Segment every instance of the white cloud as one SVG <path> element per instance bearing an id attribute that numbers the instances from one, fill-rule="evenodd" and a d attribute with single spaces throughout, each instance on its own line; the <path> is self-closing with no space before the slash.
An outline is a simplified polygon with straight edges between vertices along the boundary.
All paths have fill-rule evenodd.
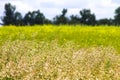
<path id="1" fill-rule="evenodd" d="M 114 16 L 114 12 L 115 10 L 119 5 L 113 2 L 111 1 L 113 0 L 102 0 L 96 1 L 98 0 L 93 0 L 94 1 L 88 5 L 89 7 L 92 11 L 93 12 L 97 15 L 97 18 L 107 18 L 105 17 L 109 18 L 113 18 Z M 93 1 L 91 0 L 89 0 L 89 1 Z"/>

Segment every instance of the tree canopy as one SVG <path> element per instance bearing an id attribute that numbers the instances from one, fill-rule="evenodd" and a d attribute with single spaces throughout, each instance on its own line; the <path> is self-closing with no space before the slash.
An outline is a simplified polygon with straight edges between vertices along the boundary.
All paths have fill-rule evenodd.
<path id="1" fill-rule="evenodd" d="M 45 18 L 46 17 L 42 14 L 44 13 L 42 13 L 38 10 L 39 11 L 28 12 L 23 19 L 24 21 L 24 25 L 31 25 L 40 24 L 44 24 Z"/>
<path id="2" fill-rule="evenodd" d="M 114 19 L 116 25 L 120 25 L 120 7 L 119 7 L 115 10 L 115 14 Z"/>
<path id="3" fill-rule="evenodd" d="M 5 15 L 6 16 L 3 16 L 2 20 L 4 24 L 4 25 L 8 25 L 13 24 L 14 26 L 14 22 L 15 20 L 14 19 L 15 15 L 14 17 L 16 7 L 11 5 L 10 3 L 6 4 L 5 5 L 5 13 L 4 11 Z"/>
<path id="4" fill-rule="evenodd" d="M 68 18 L 66 17 L 67 11 L 67 9 L 63 9 L 62 12 L 62 14 L 61 15 L 57 15 L 53 20 L 54 20 L 53 23 L 56 24 L 67 24 L 68 22 Z"/>
<path id="5" fill-rule="evenodd" d="M 92 13 L 90 9 L 83 9 L 79 11 L 79 15 L 73 15 L 73 14 L 68 17 L 67 14 L 68 10 L 64 8 L 63 9 L 61 12 L 61 14 L 57 15 L 52 19 L 54 20 L 51 20 L 47 19 L 43 13 L 40 10 L 32 11 L 27 12 L 23 17 L 22 14 L 20 12 L 16 11 L 16 7 L 10 4 L 11 3 L 6 3 L 4 9 L 5 9 L 4 13 L 4 17 L 3 15 L 1 19 L 3 23 L 4 24 L 0 23 L 2 25 L 14 25 L 18 26 L 25 25 L 37 25 L 50 24 L 54 24 L 58 25 L 63 24 L 70 24 L 77 25 L 75 24 L 91 25 L 120 25 L 120 8 L 119 6 L 116 10 L 115 8 L 115 14 L 114 19 L 103 18 L 103 19 L 96 20 L 96 15 L 93 13 Z"/>
<path id="6" fill-rule="evenodd" d="M 81 18 L 80 19 L 82 24 L 91 25 L 95 25 L 96 23 L 96 19 L 94 14 L 91 14 L 91 11 L 88 9 L 84 9 L 80 11 L 80 14 Z"/>

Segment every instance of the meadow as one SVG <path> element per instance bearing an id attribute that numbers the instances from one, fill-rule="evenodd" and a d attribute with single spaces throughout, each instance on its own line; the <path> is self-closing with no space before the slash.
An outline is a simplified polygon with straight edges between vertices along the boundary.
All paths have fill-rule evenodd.
<path id="1" fill-rule="evenodd" d="M 112 26 L 94 26 L 66 25 L 56 26 L 50 25 L 36 26 L 38 25 L 34 26 L 21 26 L 17 27 L 13 26 L 5 26 L 0 28 L 0 80 L 120 80 L 120 27 Z"/>

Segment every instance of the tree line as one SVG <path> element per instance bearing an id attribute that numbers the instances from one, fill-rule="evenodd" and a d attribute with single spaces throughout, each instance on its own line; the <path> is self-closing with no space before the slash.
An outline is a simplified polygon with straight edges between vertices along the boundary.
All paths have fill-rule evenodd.
<path id="1" fill-rule="evenodd" d="M 5 9 L 4 14 L 5 15 L 1 17 L 1 19 L 3 23 L 0 23 L 0 24 L 5 25 L 14 25 L 18 26 L 29 25 L 36 25 L 51 24 L 59 25 L 64 24 L 62 25 L 67 24 L 74 25 L 78 24 L 85 25 L 120 25 L 120 7 L 119 7 L 115 10 L 115 14 L 114 19 L 109 18 L 111 19 L 109 19 L 105 18 L 97 20 L 96 19 L 96 15 L 93 13 L 92 13 L 90 9 L 84 9 L 80 11 L 79 10 L 79 15 L 72 15 L 69 17 L 66 16 L 68 10 L 64 8 L 61 13 L 62 14 L 57 15 L 52 19 L 54 20 L 51 20 L 47 19 L 43 13 L 41 12 L 39 11 L 41 10 L 32 11 L 32 12 L 30 11 L 25 14 L 25 16 L 22 16 L 20 12 L 16 11 L 16 7 L 10 4 L 11 3 L 6 3 L 4 9 Z"/>

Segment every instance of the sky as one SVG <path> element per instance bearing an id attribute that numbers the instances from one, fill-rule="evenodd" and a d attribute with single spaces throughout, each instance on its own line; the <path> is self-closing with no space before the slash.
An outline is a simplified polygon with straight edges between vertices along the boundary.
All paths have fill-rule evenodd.
<path id="1" fill-rule="evenodd" d="M 0 0 L 0 16 L 3 16 L 4 14 L 4 7 L 5 3 L 10 3 L 15 6 L 16 6 L 16 11 L 21 12 L 23 16 L 24 14 L 25 16 L 25 13 L 29 12 L 27 11 L 39 10 L 49 19 L 53 19 L 54 16 L 61 14 L 61 12 L 63 8 L 67 8 L 68 10 L 67 16 L 69 16 L 73 14 L 75 15 L 79 15 L 79 11 L 86 8 L 86 9 L 90 9 L 92 11 L 90 12 L 95 14 L 97 19 L 104 18 L 113 18 L 115 14 L 114 14 L 116 7 L 117 9 L 120 5 L 120 0 Z"/>

